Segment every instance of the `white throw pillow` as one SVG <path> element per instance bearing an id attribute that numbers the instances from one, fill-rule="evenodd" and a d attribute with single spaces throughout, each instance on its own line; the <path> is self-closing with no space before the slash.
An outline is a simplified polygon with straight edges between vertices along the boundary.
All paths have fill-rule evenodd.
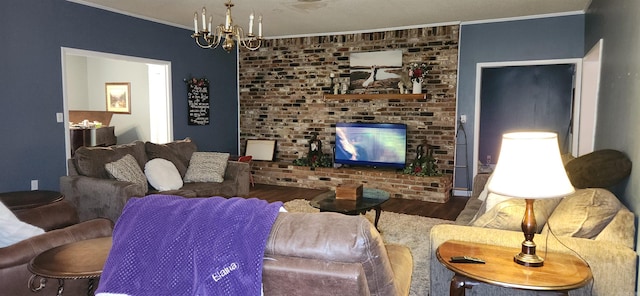
<path id="1" fill-rule="evenodd" d="M 223 182 L 229 156 L 229 153 L 209 152 L 194 152 L 190 160 L 189 166 L 185 175 L 184 180 L 186 182 Z"/>
<path id="2" fill-rule="evenodd" d="M 1 201 L 0 203 L 0 247 L 6 247 L 21 241 L 44 233 L 44 230 L 40 228 L 21 221 L 14 215 L 12 211 L 5 206 Z"/>
<path id="3" fill-rule="evenodd" d="M 136 160 L 132 155 L 128 154 L 116 161 L 109 163 L 105 164 L 105 168 L 108 173 L 114 178 L 120 181 L 124 181 L 133 183 L 138 184 L 144 188 L 145 192 L 148 190 L 147 180 Z"/>
<path id="4" fill-rule="evenodd" d="M 180 189 L 183 185 L 183 181 L 179 172 L 174 164 L 168 160 L 160 158 L 156 158 L 149 161 L 145 164 L 145 169 L 144 171 L 148 181 L 156 190 L 161 191 L 175 190 Z"/>

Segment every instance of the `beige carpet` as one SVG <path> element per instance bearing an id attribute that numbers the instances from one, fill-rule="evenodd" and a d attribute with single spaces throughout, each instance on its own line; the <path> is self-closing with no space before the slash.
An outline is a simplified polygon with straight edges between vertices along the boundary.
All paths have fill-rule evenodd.
<path id="1" fill-rule="evenodd" d="M 410 295 L 421 296 L 428 295 L 429 287 L 429 263 L 430 257 L 429 232 L 432 227 L 439 224 L 452 224 L 453 221 L 387 212 L 383 211 L 381 214 L 378 227 L 385 242 L 404 245 L 410 248 L 413 257 L 414 263 Z M 318 212 L 318 210 L 310 206 L 306 200 L 300 199 L 296 199 L 284 204 L 284 207 L 291 212 Z M 374 211 L 369 211 L 366 216 L 373 224 L 374 216 Z"/>

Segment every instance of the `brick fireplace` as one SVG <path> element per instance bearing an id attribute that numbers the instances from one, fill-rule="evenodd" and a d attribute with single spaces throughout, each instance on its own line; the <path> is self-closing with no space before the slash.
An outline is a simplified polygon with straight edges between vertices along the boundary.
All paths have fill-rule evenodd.
<path id="1" fill-rule="evenodd" d="M 241 152 L 247 139 L 271 139 L 277 141 L 275 162 L 254 162 L 253 170 L 256 182 L 261 183 L 314 188 L 333 188 L 343 182 L 356 182 L 391 192 L 393 197 L 446 202 L 450 194 L 454 164 L 456 113 L 456 91 L 459 25 L 452 25 L 381 32 L 278 39 L 270 39 L 257 51 L 241 50 L 239 57 L 240 117 Z M 312 170 L 307 167 L 296 167 L 292 165 L 293 160 L 304 157 L 308 150 L 308 141 L 315 132 L 323 144 L 323 152 L 330 153 L 333 145 L 336 122 L 370 122 L 403 123 L 407 125 L 407 161 L 414 160 L 417 145 L 426 143 L 433 146 L 438 168 L 446 175 L 436 178 L 415 177 L 391 171 L 359 168 L 342 169 L 324 168 Z M 349 53 L 391 50 L 403 50 L 403 66 L 413 62 L 425 62 L 430 69 L 424 85 L 427 100 L 394 95 L 388 97 L 379 94 L 398 94 L 398 88 L 350 90 L 358 96 L 324 96 L 331 92 L 330 74 L 334 74 L 336 83 L 349 81 Z"/>

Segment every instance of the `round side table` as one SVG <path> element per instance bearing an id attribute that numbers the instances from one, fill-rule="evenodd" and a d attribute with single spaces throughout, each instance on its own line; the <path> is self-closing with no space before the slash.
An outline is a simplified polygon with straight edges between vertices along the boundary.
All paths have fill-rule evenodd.
<path id="1" fill-rule="evenodd" d="M 22 191 L 8 192 L 0 193 L 0 201 L 6 205 L 9 209 L 13 211 L 17 210 L 28 209 L 52 203 L 62 200 L 64 197 L 60 192 L 43 190 L 35 190 L 33 191 Z"/>
<path id="2" fill-rule="evenodd" d="M 32 291 L 36 292 L 45 287 L 47 278 L 58 279 L 58 287 L 57 296 L 61 296 L 64 290 L 64 280 L 70 279 L 74 280 L 81 279 L 89 279 L 89 286 L 86 294 L 91 296 L 94 288 L 93 280 L 99 278 L 112 245 L 112 237 L 104 237 L 100 238 L 92 239 L 72 243 L 56 247 L 46 251 L 33 258 L 28 265 L 29 271 L 33 273 L 28 284 Z M 37 277 L 40 277 L 38 286 L 34 286 Z"/>
<path id="3" fill-rule="evenodd" d="M 450 295 L 465 295 L 465 289 L 469 289 L 480 283 L 485 283 L 503 287 L 537 291 L 555 291 L 565 295 L 571 290 L 580 288 L 588 284 L 592 279 L 592 273 L 586 262 L 573 255 L 550 252 L 546 252 L 544 265 L 540 267 L 526 267 L 513 262 L 513 256 L 518 253 L 520 249 L 476 243 L 451 240 L 444 243 L 437 248 L 436 255 L 439 261 L 447 268 L 455 273 L 450 285 Z M 451 263 L 450 258 L 454 256 L 467 256 L 474 257 L 484 260 L 487 264 L 459 263 Z"/>

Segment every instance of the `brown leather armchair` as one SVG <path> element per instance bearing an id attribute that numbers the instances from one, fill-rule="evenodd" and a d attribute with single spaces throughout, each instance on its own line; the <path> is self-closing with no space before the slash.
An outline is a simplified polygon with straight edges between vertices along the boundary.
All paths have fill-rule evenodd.
<path id="1" fill-rule="evenodd" d="M 409 295 L 413 264 L 412 255 L 407 247 L 396 245 L 385 245 L 379 233 L 367 219 L 362 216 L 349 216 L 336 213 L 280 213 L 273 226 L 266 245 L 263 269 L 263 285 L 265 295 L 371 295 L 388 296 Z"/>
<path id="2" fill-rule="evenodd" d="M 28 286 L 28 281 L 31 275 L 27 267 L 30 260 L 42 252 L 55 247 L 69 243 L 99 237 L 110 236 L 113 229 L 113 223 L 107 219 L 96 219 L 80 223 L 76 209 L 66 201 L 62 200 L 50 204 L 12 211 L 22 221 L 44 229 L 45 233 L 0 249 L 0 294 L 16 296 L 31 296 L 35 295 Z M 65 284 L 64 295 L 87 295 L 88 280 L 66 280 Z M 45 295 L 55 295 L 58 287 L 57 281 L 49 279 L 43 290 L 38 294 Z"/>

